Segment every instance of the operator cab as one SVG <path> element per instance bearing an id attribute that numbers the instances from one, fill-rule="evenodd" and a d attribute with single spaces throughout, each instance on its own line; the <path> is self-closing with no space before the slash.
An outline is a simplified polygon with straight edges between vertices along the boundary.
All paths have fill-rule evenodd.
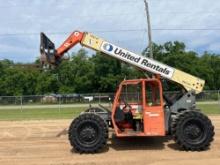
<path id="1" fill-rule="evenodd" d="M 162 87 L 161 82 L 156 78 L 154 79 L 149 79 L 127 80 L 123 81 L 120 85 L 115 97 L 112 114 L 112 118 L 113 124 L 115 128 L 117 136 L 156 136 L 165 135 L 163 106 Z"/>

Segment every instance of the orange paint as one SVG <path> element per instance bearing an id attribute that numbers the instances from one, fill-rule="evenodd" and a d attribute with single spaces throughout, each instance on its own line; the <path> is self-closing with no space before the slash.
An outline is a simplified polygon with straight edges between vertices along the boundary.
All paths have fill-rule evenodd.
<path id="1" fill-rule="evenodd" d="M 115 133 L 117 137 L 139 136 L 164 136 L 165 134 L 165 124 L 163 104 L 162 85 L 158 77 L 156 78 L 148 79 L 126 80 L 121 83 L 116 93 L 115 98 L 113 105 L 112 112 L 112 122 L 114 127 Z M 123 127 L 123 124 L 121 125 L 115 122 L 114 117 L 116 110 L 117 106 L 121 105 L 120 104 L 119 100 L 123 85 L 138 85 L 136 84 L 141 84 L 142 98 L 142 103 L 137 103 L 133 102 L 128 104 L 132 106 L 134 105 L 138 105 L 142 107 L 142 118 L 141 120 L 143 124 L 143 131 L 139 131 L 137 132 L 133 131 L 127 127 L 127 126 L 123 128 L 122 132 L 119 127 Z M 146 88 L 147 85 L 153 91 L 148 91 Z M 135 111 L 132 107 L 132 115 Z M 159 102 L 158 100 L 159 97 Z"/>
<path id="2" fill-rule="evenodd" d="M 63 44 L 55 51 L 57 51 L 56 53 L 56 57 L 59 58 L 61 58 L 64 54 L 66 52 L 78 43 L 80 43 L 82 40 L 84 36 L 84 33 L 83 32 L 75 31 L 63 42 Z"/>

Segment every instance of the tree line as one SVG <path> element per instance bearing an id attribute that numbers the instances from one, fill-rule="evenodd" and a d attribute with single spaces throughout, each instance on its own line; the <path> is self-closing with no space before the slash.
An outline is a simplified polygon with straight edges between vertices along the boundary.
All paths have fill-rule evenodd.
<path id="1" fill-rule="evenodd" d="M 33 67 L 40 63 L 38 59 L 34 64 L 27 65 L 15 63 L 9 60 L 4 60 L 0 61 L 0 95 L 2 96 L 47 94 L 56 93 L 62 94 L 79 93 L 110 92 L 114 92 L 121 81 L 125 79 L 129 79 L 142 78 L 146 76 L 146 74 L 139 70 L 116 59 L 114 59 L 100 52 L 98 52 L 91 56 L 84 49 L 80 49 L 77 53 L 73 53 L 68 61 L 64 61 L 55 69 L 46 71 L 36 67 Z M 205 90 L 220 90 L 220 55 L 206 52 L 199 56 L 196 52 L 186 50 L 185 44 L 181 42 L 176 41 L 174 42 L 167 42 L 161 45 L 153 43 L 153 53 L 155 59 L 175 68 L 177 68 L 191 74 L 206 80 Z M 148 55 L 150 50 L 145 49 L 142 53 L 144 55 Z M 174 90 L 176 89 L 171 82 L 170 90 Z"/>

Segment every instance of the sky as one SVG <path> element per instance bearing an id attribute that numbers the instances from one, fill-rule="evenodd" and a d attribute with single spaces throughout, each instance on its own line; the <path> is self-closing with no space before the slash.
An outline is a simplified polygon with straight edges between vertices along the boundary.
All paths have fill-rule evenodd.
<path id="1" fill-rule="evenodd" d="M 148 45 L 146 16 L 144 4 L 143 0 L 53 0 L 0 0 L 0 59 L 9 59 L 14 61 L 23 63 L 30 62 L 34 62 L 39 55 L 40 32 L 45 32 L 57 47 L 65 40 L 72 31 L 77 30 L 90 32 L 106 40 L 129 50 L 140 54 L 144 48 Z M 169 41 L 181 41 L 185 43 L 187 50 L 195 51 L 201 54 L 205 51 L 213 53 L 220 53 L 220 1 L 214 0 L 148 0 L 151 18 L 152 36 L 154 42 L 160 44 Z M 69 52 L 77 52 L 82 46 L 78 45 Z M 90 54 L 94 53 L 88 50 Z"/>

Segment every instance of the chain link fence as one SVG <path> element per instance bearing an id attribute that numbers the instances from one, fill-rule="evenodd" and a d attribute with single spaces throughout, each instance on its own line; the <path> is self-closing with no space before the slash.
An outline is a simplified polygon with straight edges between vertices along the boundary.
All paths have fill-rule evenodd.
<path id="1" fill-rule="evenodd" d="M 23 111 L 23 109 L 59 109 L 59 112 L 60 111 L 65 108 L 85 107 L 89 107 L 91 105 L 96 106 L 99 104 L 103 104 L 106 106 L 110 106 L 114 98 L 114 94 L 112 93 L 92 93 L 90 94 L 67 94 L 63 95 L 59 94 L 46 95 L 20 96 L 0 96 L 0 110 L 15 110 L 17 109 Z"/>
<path id="2" fill-rule="evenodd" d="M 213 90 L 209 91 L 204 91 L 197 95 L 196 97 L 197 101 L 218 101 L 220 104 L 220 90 L 211 91 Z"/>
<path id="3" fill-rule="evenodd" d="M 61 109 L 63 107 L 88 107 L 89 104 L 101 104 L 110 105 L 112 102 L 114 98 L 114 93 L 92 93 L 88 94 L 67 94 L 63 95 L 59 94 L 45 95 L 21 96 L 0 96 L 0 109 L 15 109 L 32 108 L 57 108 Z M 220 104 L 220 89 L 219 91 L 215 90 L 217 91 L 205 91 L 196 96 L 197 102 L 215 102 Z M 166 92 L 164 93 L 169 94 L 171 95 L 177 92 Z"/>

